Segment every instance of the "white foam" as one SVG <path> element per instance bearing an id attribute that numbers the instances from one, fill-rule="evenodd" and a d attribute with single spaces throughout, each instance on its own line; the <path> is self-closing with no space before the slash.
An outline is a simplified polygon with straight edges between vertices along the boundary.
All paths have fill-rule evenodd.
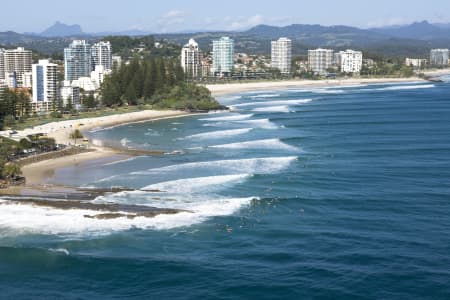
<path id="1" fill-rule="evenodd" d="M 242 182 L 247 178 L 252 176 L 249 174 L 239 174 L 237 175 L 211 176 L 205 177 L 182 179 L 164 182 L 150 185 L 143 188 L 140 190 L 147 191 L 158 190 L 158 191 L 174 193 L 186 193 L 203 192 L 211 191 L 211 189 L 217 190 L 217 188 L 223 189 L 226 184 L 234 184 Z"/>
<path id="2" fill-rule="evenodd" d="M 183 172 L 197 171 L 198 172 L 222 172 L 222 174 L 240 174 L 244 173 L 249 174 L 269 174 L 276 173 L 288 167 L 293 161 L 297 160 L 297 156 L 289 156 L 285 157 L 254 158 L 248 159 L 224 160 L 214 161 L 196 162 L 174 165 L 137 172 L 134 172 L 129 175 L 146 175 L 144 176 L 173 172 L 180 174 Z"/>
<path id="3" fill-rule="evenodd" d="M 57 249 L 50 248 L 49 251 L 57 253 L 61 253 L 67 256 L 71 255 L 70 254 L 70 253 L 67 249 L 63 248 L 55 248 Z"/>
<path id="4" fill-rule="evenodd" d="M 21 204 L 0 204 L 0 213 L 2 217 L 0 220 L 0 230 L 3 234 L 16 236 L 23 234 L 39 234 L 80 236 L 107 235 L 115 232 L 133 229 L 144 229 L 163 230 L 189 226 L 203 222 L 212 217 L 227 216 L 233 214 L 244 206 L 248 205 L 257 198 L 253 197 L 243 198 L 218 198 L 210 197 L 198 202 L 182 203 L 184 209 L 192 211 L 169 215 L 159 215 L 153 218 L 139 217 L 133 219 L 129 219 L 125 217 L 113 219 L 106 219 L 102 220 L 85 217 L 109 212 L 76 209 L 70 210 L 64 210 Z M 53 251 L 66 254 L 65 249 L 54 249 Z"/>
<path id="5" fill-rule="evenodd" d="M 342 94 L 346 92 L 347 91 L 336 89 L 316 89 L 311 91 L 312 93 L 325 94 Z"/>
<path id="6" fill-rule="evenodd" d="M 254 95 L 249 97 L 255 99 L 260 98 L 271 98 L 280 97 L 280 94 L 258 94 L 260 95 Z"/>
<path id="7" fill-rule="evenodd" d="M 272 149 L 292 151 L 298 151 L 298 148 L 287 144 L 283 142 L 278 139 L 267 139 L 263 140 L 259 140 L 243 142 L 238 143 L 234 143 L 219 145 L 210 146 L 210 148 L 231 149 Z"/>
<path id="8" fill-rule="evenodd" d="M 252 117 L 254 115 L 252 114 L 239 114 L 241 115 L 237 115 L 218 117 L 202 119 L 200 119 L 198 120 L 205 121 L 216 122 L 216 121 L 220 122 L 221 121 L 235 121 L 248 119 Z"/>
<path id="9" fill-rule="evenodd" d="M 290 113 L 291 111 L 289 108 L 289 106 L 270 106 L 268 107 L 261 107 L 253 109 L 252 111 L 257 112 L 267 112 L 284 113 Z"/>
<path id="10" fill-rule="evenodd" d="M 132 161 L 137 159 L 138 158 L 143 157 L 141 156 L 137 157 L 133 157 L 117 161 L 116 161 L 109 163 L 104 164 L 103 166 L 110 166 L 124 163 Z"/>
<path id="11" fill-rule="evenodd" d="M 244 128 L 242 129 L 225 130 L 219 131 L 215 131 L 203 133 L 187 136 L 186 135 L 185 139 L 217 139 L 235 136 L 245 134 L 254 129 L 252 128 Z"/>
<path id="12" fill-rule="evenodd" d="M 270 121 L 269 119 L 257 119 L 253 120 L 237 121 L 233 121 L 236 123 L 248 125 L 252 126 L 254 128 L 273 129 L 275 129 L 279 128 L 278 126 L 271 122 Z"/>
<path id="13" fill-rule="evenodd" d="M 371 89 L 367 89 L 364 91 L 389 91 L 406 90 L 425 89 L 433 88 L 436 86 L 433 84 L 423 84 L 421 85 L 409 85 L 393 86 L 381 88 Z"/>
<path id="14" fill-rule="evenodd" d="M 250 102 L 233 105 L 232 104 L 231 108 L 235 108 L 253 106 L 269 106 L 290 105 L 298 105 L 308 103 L 312 101 L 312 99 L 298 99 L 294 100 L 278 100 L 270 101 Z"/>
<path id="15" fill-rule="evenodd" d="M 121 145 L 124 147 L 125 147 L 129 144 L 128 143 L 132 142 L 128 139 L 126 138 L 124 138 L 120 140 Z"/>

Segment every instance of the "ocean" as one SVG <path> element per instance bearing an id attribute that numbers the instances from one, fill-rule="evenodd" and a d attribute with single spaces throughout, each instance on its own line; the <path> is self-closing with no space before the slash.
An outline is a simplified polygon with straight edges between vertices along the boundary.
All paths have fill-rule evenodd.
<path id="1" fill-rule="evenodd" d="M 388 299 L 450 299 L 450 83 L 412 83 L 253 92 L 220 97 L 220 101 L 231 108 L 232 112 L 204 114 L 153 122 L 131 124 L 89 132 L 89 137 L 99 142 L 146 150 L 162 150 L 167 154 L 160 156 L 141 156 L 114 162 L 103 159 L 55 171 L 53 183 L 95 188 L 123 187 L 135 190 L 98 197 L 94 204 L 115 203 L 187 210 L 173 215 L 102 220 L 86 218 L 96 212 L 81 209 L 62 210 L 0 202 L 0 299 Z"/>

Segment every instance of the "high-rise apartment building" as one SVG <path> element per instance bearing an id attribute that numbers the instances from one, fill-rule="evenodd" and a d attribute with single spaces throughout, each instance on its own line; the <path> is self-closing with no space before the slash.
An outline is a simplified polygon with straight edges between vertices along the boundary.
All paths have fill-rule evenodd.
<path id="1" fill-rule="evenodd" d="M 347 50 L 345 51 L 340 51 L 336 56 L 336 63 L 342 72 L 347 73 L 354 73 L 352 74 L 360 73 L 362 68 L 363 60 L 363 54 L 361 51 Z"/>
<path id="2" fill-rule="evenodd" d="M 327 69 L 331 68 L 333 64 L 333 61 L 334 51 L 329 49 L 318 49 L 314 50 L 308 50 L 308 59 L 309 69 L 315 73 L 318 74 L 325 74 L 327 73 Z"/>
<path id="3" fill-rule="evenodd" d="M 291 74 L 292 54 L 292 40 L 285 38 L 281 38 L 277 41 L 272 41 L 271 46 L 271 64 L 272 68 L 278 69 L 283 74 Z"/>
<path id="4" fill-rule="evenodd" d="M 95 67 L 100 66 L 102 66 L 104 70 L 112 70 L 113 63 L 112 62 L 112 50 L 111 45 L 109 41 L 105 42 L 102 41 L 97 43 L 93 45 L 91 49 L 92 61 L 92 65 L 91 70 L 95 70 Z"/>
<path id="5" fill-rule="evenodd" d="M 233 70 L 234 62 L 234 41 L 228 37 L 222 37 L 221 39 L 213 41 L 213 68 L 212 72 L 217 76 L 230 76 Z"/>
<path id="6" fill-rule="evenodd" d="M 32 107 L 32 111 L 38 113 L 46 113 L 53 110 L 54 107 L 58 107 L 59 96 L 58 73 L 58 65 L 51 63 L 47 60 L 39 60 L 39 63 L 32 66 L 33 88 Z"/>
<path id="7" fill-rule="evenodd" d="M 4 61 L 4 70 L 3 74 L 5 79 L 7 77 L 6 73 L 7 74 L 15 76 L 15 83 L 17 87 L 23 87 L 23 77 L 26 72 L 31 72 L 32 66 L 32 52 L 21 47 L 16 48 L 18 49 L 5 50 L 3 51 Z"/>
<path id="8" fill-rule="evenodd" d="M 182 48 L 181 57 L 181 65 L 183 68 L 185 75 L 189 78 L 198 78 L 201 74 L 201 54 L 198 43 L 194 39 L 190 39 L 188 43 Z"/>
<path id="9" fill-rule="evenodd" d="M 72 85 L 70 81 L 64 81 L 60 90 L 60 96 L 63 106 L 66 107 L 70 106 L 75 109 L 80 109 L 81 105 L 80 88 L 77 86 Z"/>
<path id="10" fill-rule="evenodd" d="M 76 40 L 71 43 L 69 47 L 64 50 L 65 66 L 65 80 L 71 81 L 79 79 L 81 77 L 89 77 L 92 70 L 91 63 L 91 49 L 89 44 L 84 40 Z"/>
<path id="11" fill-rule="evenodd" d="M 5 49 L 1 49 L 0 47 L 0 80 L 4 80 L 5 78 L 5 64 L 4 55 Z"/>
<path id="12" fill-rule="evenodd" d="M 430 64 L 433 66 L 447 66 L 449 63 L 449 49 L 432 49 L 430 53 Z"/>

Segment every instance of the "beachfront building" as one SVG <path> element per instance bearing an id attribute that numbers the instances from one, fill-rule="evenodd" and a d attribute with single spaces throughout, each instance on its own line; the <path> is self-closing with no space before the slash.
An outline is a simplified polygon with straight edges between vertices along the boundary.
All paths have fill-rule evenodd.
<path id="1" fill-rule="evenodd" d="M 90 78 L 92 77 L 81 77 L 76 80 L 72 81 L 72 85 L 78 87 L 86 92 L 95 92 L 98 88 L 98 87 L 95 82 Z"/>
<path id="2" fill-rule="evenodd" d="M 10 88 L 21 87 L 23 86 L 23 77 L 26 72 L 31 72 L 32 68 L 32 51 L 26 50 L 22 47 L 18 47 L 17 49 L 10 49 L 2 51 L 3 53 L 4 61 L 3 65 L 4 71 L 4 79 L 7 79 L 8 84 L 13 84 L 13 86 L 9 86 Z M 14 79 L 11 78 L 14 77 Z"/>
<path id="3" fill-rule="evenodd" d="M 112 70 L 113 65 L 112 60 L 112 50 L 111 45 L 109 41 L 104 42 L 104 41 L 97 43 L 93 45 L 91 49 L 92 61 L 92 68 L 94 71 L 97 66 L 101 66 L 104 70 Z"/>
<path id="4" fill-rule="evenodd" d="M 58 71 L 58 66 L 55 64 L 49 62 L 49 60 L 39 60 L 39 64 L 33 64 L 32 67 L 33 86 L 32 90 L 33 92 L 31 105 L 32 113 L 45 114 L 53 110 L 58 107 L 59 96 Z"/>
<path id="5" fill-rule="evenodd" d="M 5 73 L 5 81 L 8 87 L 9 88 L 13 89 L 18 88 L 17 79 L 17 77 L 16 72 L 11 72 L 9 73 Z"/>
<path id="6" fill-rule="evenodd" d="M 60 91 L 61 100 L 64 107 L 71 107 L 77 110 L 81 108 L 81 107 L 80 87 L 72 85 L 70 81 L 64 81 Z"/>
<path id="7" fill-rule="evenodd" d="M 199 48 L 198 44 L 194 39 L 190 39 L 188 43 L 182 48 L 181 55 L 181 65 L 187 78 L 196 78 L 200 77 L 201 73 L 201 52 Z"/>
<path id="8" fill-rule="evenodd" d="M 23 88 L 32 88 L 32 72 L 26 72 L 25 74 L 24 72 L 23 79 Z"/>
<path id="9" fill-rule="evenodd" d="M 0 100 L 3 100 L 3 96 L 4 92 L 8 87 L 6 81 L 4 79 L 0 79 Z"/>
<path id="10" fill-rule="evenodd" d="M 5 78 L 5 66 L 4 55 L 5 49 L 1 49 L 0 47 L 0 80 L 4 80 Z"/>
<path id="11" fill-rule="evenodd" d="M 100 87 L 104 80 L 105 76 L 111 74 L 112 70 L 110 69 L 104 69 L 104 67 L 100 65 L 99 65 L 97 66 L 96 66 L 94 71 L 91 72 L 91 79 L 94 83 L 97 89 L 100 88 Z"/>
<path id="12" fill-rule="evenodd" d="M 334 51 L 330 49 L 319 49 L 321 48 L 313 50 L 308 50 L 308 61 L 309 69 L 316 74 L 320 74 L 322 75 L 327 73 L 327 70 L 333 66 L 334 56 Z"/>
<path id="13" fill-rule="evenodd" d="M 69 47 L 64 50 L 65 70 L 65 80 L 71 81 L 79 79 L 81 77 L 89 77 L 91 70 L 91 54 L 90 45 L 84 40 L 76 40 L 71 43 Z"/>
<path id="14" fill-rule="evenodd" d="M 416 69 L 421 69 L 425 67 L 427 63 L 427 61 L 428 60 L 424 59 L 406 58 L 405 63 L 406 66 L 412 67 Z"/>
<path id="15" fill-rule="evenodd" d="M 335 61 L 336 65 L 340 68 L 341 72 L 346 73 L 358 74 L 361 71 L 363 62 L 363 54 L 361 51 L 347 50 L 345 51 L 341 51 L 335 55 Z"/>
<path id="16" fill-rule="evenodd" d="M 291 73 L 292 55 L 292 40 L 285 38 L 281 38 L 277 41 L 271 41 L 271 67 L 280 70 L 281 74 L 287 75 Z"/>
<path id="17" fill-rule="evenodd" d="M 432 49 L 430 53 L 430 64 L 433 66 L 448 66 L 449 62 L 449 49 Z"/>
<path id="18" fill-rule="evenodd" d="M 222 37 L 221 39 L 213 41 L 213 66 L 212 71 L 215 76 L 219 76 L 221 77 L 226 76 L 230 76 L 233 70 L 234 60 L 234 41 L 228 37 Z"/>

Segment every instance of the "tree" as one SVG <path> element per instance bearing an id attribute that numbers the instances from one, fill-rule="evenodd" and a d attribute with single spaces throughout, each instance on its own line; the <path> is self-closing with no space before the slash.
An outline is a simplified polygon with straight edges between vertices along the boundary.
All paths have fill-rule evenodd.
<path id="1" fill-rule="evenodd" d="M 9 163 L 4 166 L 2 173 L 3 178 L 5 178 L 11 181 L 21 175 L 22 175 L 21 167 L 18 164 L 14 163 Z"/>
<path id="2" fill-rule="evenodd" d="M 22 138 L 19 142 L 21 148 L 24 149 L 28 149 L 32 148 L 33 145 L 31 141 L 25 138 Z"/>
<path id="3" fill-rule="evenodd" d="M 84 137 L 79 129 L 75 129 L 70 135 L 70 139 L 73 139 L 76 146 L 77 143 L 77 140 L 80 139 L 84 138 Z"/>

